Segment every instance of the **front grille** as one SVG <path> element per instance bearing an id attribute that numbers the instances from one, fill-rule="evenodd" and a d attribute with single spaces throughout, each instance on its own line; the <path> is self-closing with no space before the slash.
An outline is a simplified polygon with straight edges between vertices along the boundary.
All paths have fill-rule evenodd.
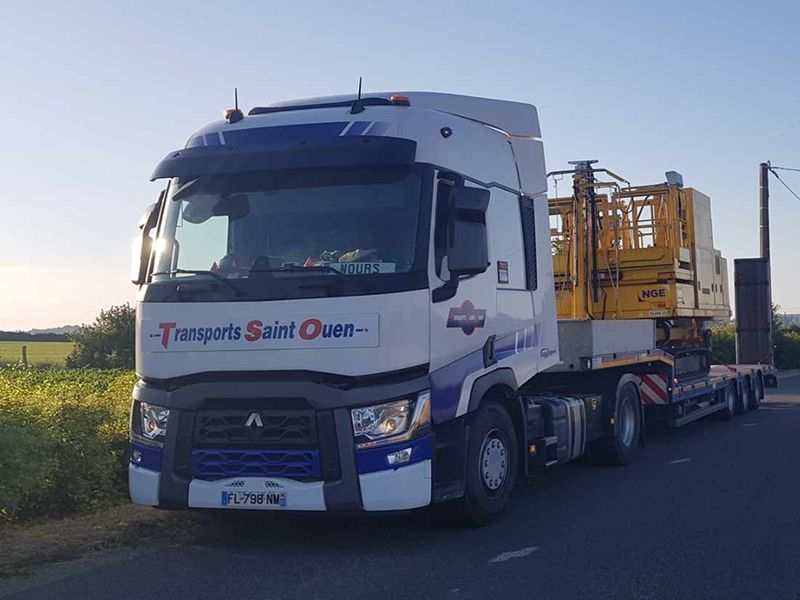
<path id="1" fill-rule="evenodd" d="M 319 452 L 315 450 L 275 450 L 253 449 L 232 450 L 228 449 L 195 449 L 192 453 L 192 478 L 210 481 L 234 477 L 283 477 L 301 480 L 313 480 L 320 479 L 320 465 Z"/>
<path id="2" fill-rule="evenodd" d="M 249 446 L 258 447 L 289 448 L 309 446 L 317 446 L 317 432 L 315 414 L 313 410 L 268 409 L 256 410 L 235 408 L 237 409 L 211 409 L 198 411 L 194 439 L 194 447 L 236 447 Z"/>

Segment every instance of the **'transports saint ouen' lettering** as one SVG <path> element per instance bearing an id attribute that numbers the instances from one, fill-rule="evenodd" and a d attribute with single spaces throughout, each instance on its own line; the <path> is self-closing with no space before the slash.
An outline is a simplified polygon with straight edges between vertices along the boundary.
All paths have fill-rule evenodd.
<path id="1" fill-rule="evenodd" d="M 298 323 L 294 320 L 283 322 L 276 320 L 271 323 L 256 319 L 251 320 L 243 327 L 230 322 L 226 326 L 206 327 L 181 327 L 175 322 L 161 322 L 158 326 L 161 331 L 161 345 L 167 350 L 170 342 L 181 343 L 202 343 L 203 347 L 214 341 L 237 341 L 241 339 L 251 343 L 266 340 L 296 340 L 310 341 L 322 339 L 353 338 L 356 334 L 368 331 L 363 328 L 357 328 L 353 322 L 326 323 L 316 318 L 308 318 Z"/>
<path id="2" fill-rule="evenodd" d="M 296 339 L 296 334 L 301 339 L 309 341 L 319 337 L 326 338 L 348 338 L 354 336 L 356 330 L 354 323 L 346 323 L 326 324 L 318 319 L 311 318 L 305 320 L 298 326 L 294 320 L 283 325 L 279 321 L 265 325 L 261 320 L 252 320 L 247 323 L 244 339 L 249 342 L 254 342 L 258 340 L 277 339 Z"/>
<path id="3" fill-rule="evenodd" d="M 162 346 L 167 349 L 170 338 L 170 332 L 173 332 L 172 340 L 176 342 L 203 342 L 203 346 L 212 341 L 240 340 L 242 332 L 241 327 L 230 323 L 226 326 L 208 327 L 188 327 L 184 328 L 178 327 L 175 322 L 161 322 L 158 327 L 162 330 Z"/>

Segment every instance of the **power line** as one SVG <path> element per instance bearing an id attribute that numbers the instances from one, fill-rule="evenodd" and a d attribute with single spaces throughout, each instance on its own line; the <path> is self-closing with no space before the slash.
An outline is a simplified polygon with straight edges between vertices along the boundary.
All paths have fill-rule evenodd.
<path id="1" fill-rule="evenodd" d="M 796 199 L 800 200 L 800 196 L 791 189 L 775 171 L 775 167 L 769 167 L 769 169 L 773 174 L 782 184 Z M 785 169 L 788 170 L 796 170 L 794 169 Z"/>
<path id="2" fill-rule="evenodd" d="M 781 167 L 770 166 L 770 169 L 775 170 L 782 170 L 800 172 L 800 169 L 795 168 Z"/>

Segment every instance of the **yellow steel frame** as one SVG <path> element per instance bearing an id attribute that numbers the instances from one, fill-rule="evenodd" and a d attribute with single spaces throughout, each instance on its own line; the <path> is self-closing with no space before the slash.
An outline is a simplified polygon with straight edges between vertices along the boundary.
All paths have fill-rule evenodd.
<path id="1" fill-rule="evenodd" d="M 696 292 L 696 263 L 692 195 L 679 186 L 665 184 L 625 187 L 616 182 L 595 181 L 592 171 L 577 169 L 573 177 L 573 194 L 568 197 L 556 197 L 549 199 L 551 233 L 558 316 L 565 319 L 612 319 L 635 318 L 668 319 L 685 317 L 694 320 L 730 316 L 728 307 L 699 306 Z M 685 334 L 691 338 L 697 335 L 697 327 L 693 324 Z"/>

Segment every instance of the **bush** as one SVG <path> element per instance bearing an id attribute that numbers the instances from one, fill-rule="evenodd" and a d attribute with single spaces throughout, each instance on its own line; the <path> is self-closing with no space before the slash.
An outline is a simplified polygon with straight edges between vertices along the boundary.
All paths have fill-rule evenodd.
<path id="1" fill-rule="evenodd" d="M 775 366 L 779 369 L 800 369 L 800 326 L 784 324 L 778 315 L 778 307 L 773 307 L 773 318 L 772 322 Z M 711 328 L 712 336 L 712 345 L 711 360 L 712 364 L 732 364 L 736 362 L 736 332 L 734 323 L 715 326 Z"/>
<path id="2" fill-rule="evenodd" d="M 775 364 L 780 369 L 796 369 L 800 368 L 800 332 L 794 328 L 790 328 L 781 326 L 776 333 L 775 338 Z"/>
<path id="3" fill-rule="evenodd" d="M 66 360 L 66 366 L 70 368 L 90 368 L 111 369 L 116 368 L 133 369 L 135 358 L 135 309 L 126 303 L 103 310 L 93 324 L 82 326 L 70 336 L 76 345 Z"/>
<path id="4" fill-rule="evenodd" d="M 730 324 L 716 326 L 711 328 L 712 343 L 711 360 L 711 364 L 734 364 L 736 361 L 736 335 L 735 326 Z"/>
<path id="5" fill-rule="evenodd" d="M 42 515 L 59 516 L 74 512 L 90 510 L 126 501 L 128 419 L 131 391 L 135 378 L 134 373 L 117 370 L 88 370 L 55 371 L 0 368 L 0 515 L 8 520 L 23 520 Z"/>

